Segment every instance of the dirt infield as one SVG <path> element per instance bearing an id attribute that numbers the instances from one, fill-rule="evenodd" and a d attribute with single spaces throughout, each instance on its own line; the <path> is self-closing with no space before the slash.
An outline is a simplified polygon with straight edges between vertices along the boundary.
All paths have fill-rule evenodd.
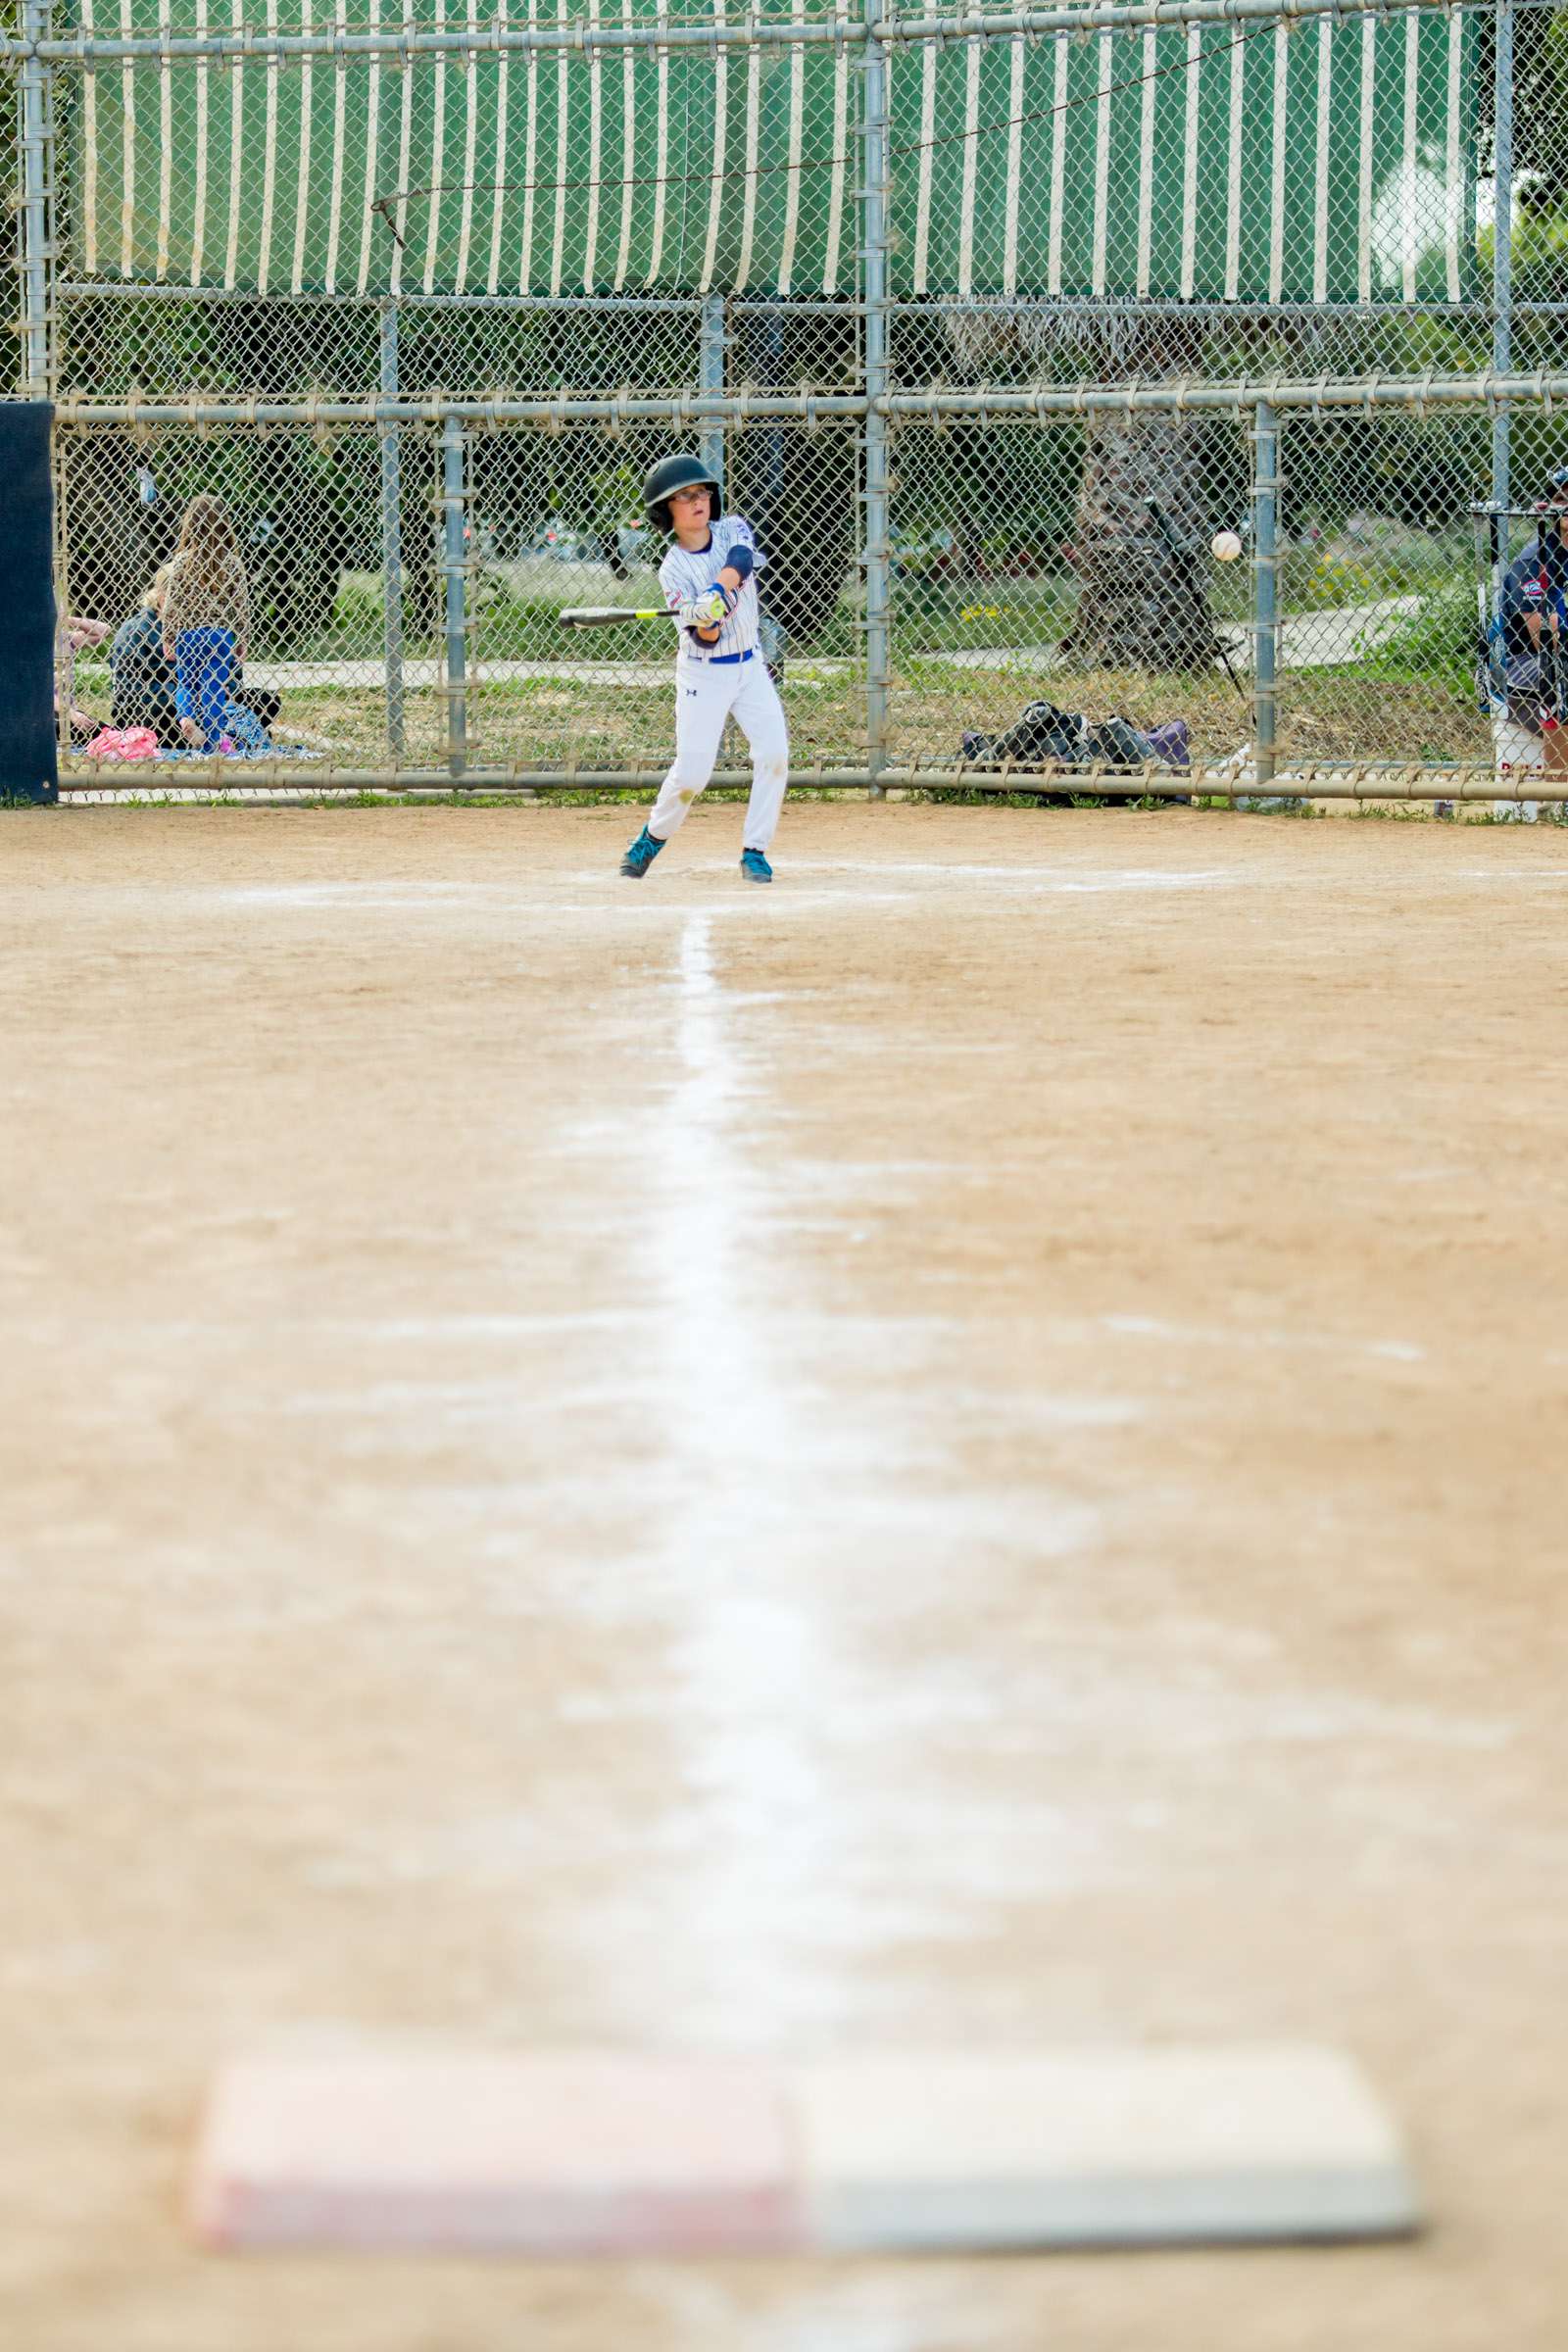
<path id="1" fill-rule="evenodd" d="M 0 2337 L 23 2352 L 1556 2352 L 1568 2307 L 1568 1825 L 1562 1572 L 1568 1393 L 1568 835 L 1560 830 L 839 805 L 787 810 L 770 894 L 741 885 L 737 809 L 704 808 L 640 888 L 616 878 L 626 810 L 68 810 L 0 816 L 0 916 L 8 942 L 4 1457 Z M 1356 2051 L 1405 2121 L 1437 2223 L 1423 2245 L 1359 2252 L 610 2269 L 200 2258 L 180 2235 L 177 2195 L 201 2085 L 219 2056 L 274 2033 L 350 2024 L 514 2041 L 815 2050 L 867 2041 L 1311 2036 Z"/>

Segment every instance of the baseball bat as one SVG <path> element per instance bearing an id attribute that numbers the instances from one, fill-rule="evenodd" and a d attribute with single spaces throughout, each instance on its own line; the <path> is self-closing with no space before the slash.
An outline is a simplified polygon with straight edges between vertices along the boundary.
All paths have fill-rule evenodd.
<path id="1" fill-rule="evenodd" d="M 663 609 L 634 609 L 619 607 L 564 609 L 557 616 L 563 627 L 608 626 L 626 622 L 669 619 L 674 616 Z"/>

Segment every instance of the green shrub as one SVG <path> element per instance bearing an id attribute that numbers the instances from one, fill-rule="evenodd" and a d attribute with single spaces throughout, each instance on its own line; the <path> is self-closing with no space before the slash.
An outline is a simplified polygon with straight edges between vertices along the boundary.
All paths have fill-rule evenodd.
<path id="1" fill-rule="evenodd" d="M 1466 700 L 1472 697 L 1479 622 L 1474 587 L 1467 581 L 1456 579 L 1422 597 L 1418 611 L 1390 626 L 1383 624 L 1356 645 L 1356 655 L 1381 675 L 1440 683 Z"/>

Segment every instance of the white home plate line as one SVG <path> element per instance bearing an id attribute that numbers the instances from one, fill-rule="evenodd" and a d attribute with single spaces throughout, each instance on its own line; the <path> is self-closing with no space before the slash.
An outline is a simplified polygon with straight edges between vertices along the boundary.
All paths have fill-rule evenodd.
<path id="1" fill-rule="evenodd" d="M 1056 1807 L 984 1804 L 933 1754 L 885 1779 L 866 1775 L 849 1728 L 866 1721 L 882 1682 L 877 1643 L 950 1589 L 956 1558 L 975 1567 L 1089 1554 L 1100 1540 L 1097 1513 L 1036 1473 L 974 1492 L 957 1459 L 975 1418 L 994 1428 L 1020 1408 L 1005 1393 L 933 1416 L 889 1403 L 890 1366 L 906 1366 L 916 1334 L 875 1315 L 847 1316 L 819 1296 L 793 1221 L 821 1181 L 801 1173 L 778 1100 L 758 1082 L 781 1035 L 769 1005 L 747 997 L 744 935 L 719 931 L 714 910 L 685 910 L 668 951 L 667 983 L 647 998 L 646 1106 L 584 1130 L 577 1147 L 584 1175 L 633 1206 L 624 1227 L 639 1307 L 655 1311 L 645 1339 L 622 1351 L 620 1377 L 649 1440 L 621 1469 L 636 1495 L 637 1536 L 615 1566 L 617 1584 L 647 1615 L 646 1675 L 605 1698 L 628 1722 L 656 1714 L 678 1745 L 666 1798 L 637 1832 L 637 1862 L 558 1932 L 606 2007 L 632 2029 L 652 2011 L 711 2046 L 742 2047 L 761 2007 L 784 2033 L 820 2037 L 844 2027 L 847 1960 L 905 1941 L 942 1939 L 1017 1899 L 1017 1853 L 1026 1838 L 1037 1884 L 1074 1885 L 1104 1867 L 1091 1831 Z M 504 1819 L 471 1825 L 457 1858 L 515 1854 L 526 1831 Z M 904 1694 L 909 1705 L 948 1703 L 911 1663 Z M 626 1826 L 611 1814 L 586 1826 L 612 1852 Z M 820 1203 L 852 1240 L 858 1208 Z M 721 936 L 742 989 L 732 989 L 715 948 Z M 753 899 L 742 909 L 754 924 L 775 911 Z"/>

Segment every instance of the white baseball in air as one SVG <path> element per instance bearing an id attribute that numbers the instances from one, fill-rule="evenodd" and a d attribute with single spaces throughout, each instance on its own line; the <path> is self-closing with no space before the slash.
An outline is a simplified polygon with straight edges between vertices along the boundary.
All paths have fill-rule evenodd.
<path id="1" fill-rule="evenodd" d="M 1218 562 L 1229 563 L 1240 557 L 1243 551 L 1243 543 L 1240 535 L 1232 529 L 1222 529 L 1214 535 L 1211 544 L 1212 555 Z"/>

